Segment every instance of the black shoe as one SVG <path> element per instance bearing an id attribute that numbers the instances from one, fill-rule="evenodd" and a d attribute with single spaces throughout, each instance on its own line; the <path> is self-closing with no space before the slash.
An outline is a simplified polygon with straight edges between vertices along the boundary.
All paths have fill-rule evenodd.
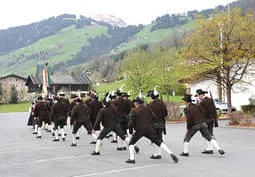
<path id="1" fill-rule="evenodd" d="M 117 140 L 112 140 L 111 143 L 117 143 Z"/>
<path id="2" fill-rule="evenodd" d="M 76 136 L 78 137 L 75 137 L 76 140 L 80 139 L 80 137 Z"/>
<path id="3" fill-rule="evenodd" d="M 185 153 L 183 152 L 179 155 L 182 156 L 188 157 L 189 155 L 189 153 Z"/>
<path id="4" fill-rule="evenodd" d="M 47 132 L 51 132 L 51 130 L 47 130 Z"/>
<path id="5" fill-rule="evenodd" d="M 175 154 L 170 154 L 170 156 L 175 163 L 178 163 L 179 160 Z"/>
<path id="6" fill-rule="evenodd" d="M 90 154 L 93 155 L 100 155 L 100 152 L 96 152 L 94 151 Z"/>
<path id="7" fill-rule="evenodd" d="M 122 151 L 123 149 L 124 151 L 128 149 L 126 147 L 122 147 Z"/>
<path id="8" fill-rule="evenodd" d="M 139 153 L 139 149 L 140 150 L 138 146 L 134 146 L 135 152 L 138 153 Z"/>
<path id="9" fill-rule="evenodd" d="M 205 150 L 201 153 L 204 154 L 213 154 L 213 150 Z"/>
<path id="10" fill-rule="evenodd" d="M 51 141 L 55 141 L 56 142 L 60 140 L 58 139 L 54 139 Z"/>
<path id="11" fill-rule="evenodd" d="M 61 136 L 60 132 L 59 134 L 58 132 L 58 136 Z"/>
<path id="12" fill-rule="evenodd" d="M 32 134 L 37 134 L 37 132 L 33 132 Z"/>
<path id="13" fill-rule="evenodd" d="M 154 159 L 161 159 L 161 155 L 153 155 L 149 158 Z"/>
<path id="14" fill-rule="evenodd" d="M 74 147 L 78 146 L 77 145 L 76 143 L 73 143 L 69 146 Z"/>
<path id="15" fill-rule="evenodd" d="M 52 136 L 55 136 L 55 133 L 52 133 Z"/>
<path id="16" fill-rule="evenodd" d="M 121 151 L 124 150 L 122 147 L 117 147 L 117 151 Z"/>
<path id="17" fill-rule="evenodd" d="M 131 160 L 129 159 L 125 161 L 126 163 L 135 164 L 135 160 Z"/>
<path id="18" fill-rule="evenodd" d="M 217 151 L 221 154 L 219 155 L 224 155 L 226 153 L 221 149 Z"/>
<path id="19" fill-rule="evenodd" d="M 92 141 L 92 142 L 89 143 L 91 144 L 96 144 L 96 141 Z"/>
<path id="20" fill-rule="evenodd" d="M 38 136 L 35 138 L 40 139 L 42 138 L 42 136 Z"/>
<path id="21" fill-rule="evenodd" d="M 63 138 L 62 137 L 62 141 L 65 141 L 67 139 Z"/>
<path id="22" fill-rule="evenodd" d="M 67 133 L 64 133 L 64 136 L 67 136 Z"/>

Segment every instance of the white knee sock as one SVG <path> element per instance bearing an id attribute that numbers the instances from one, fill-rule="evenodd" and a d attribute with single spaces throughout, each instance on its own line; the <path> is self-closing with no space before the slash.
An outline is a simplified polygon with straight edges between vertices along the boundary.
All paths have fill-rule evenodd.
<path id="1" fill-rule="evenodd" d="M 65 138 L 65 134 L 64 129 L 63 127 L 61 130 L 61 137 L 64 138 Z"/>
<path id="2" fill-rule="evenodd" d="M 184 151 L 182 152 L 186 153 L 189 153 L 189 143 L 188 142 L 184 142 Z"/>
<path id="3" fill-rule="evenodd" d="M 76 138 L 75 134 L 72 134 L 72 144 L 76 144 Z"/>
<path id="4" fill-rule="evenodd" d="M 76 134 L 76 137 L 79 137 L 79 129 Z"/>
<path id="5" fill-rule="evenodd" d="M 172 154 L 173 152 L 167 147 L 165 143 L 161 143 L 160 145 L 160 149 L 161 148 L 167 152 L 168 154 Z"/>
<path id="6" fill-rule="evenodd" d="M 126 146 L 125 142 L 118 136 L 117 137 L 118 147 L 122 147 Z"/>
<path id="7" fill-rule="evenodd" d="M 55 132 L 55 139 L 59 139 L 58 136 L 58 129 L 56 129 Z"/>
<path id="8" fill-rule="evenodd" d="M 92 140 L 95 141 L 97 140 L 97 136 L 96 131 L 94 134 L 92 131 Z"/>
<path id="9" fill-rule="evenodd" d="M 159 147 L 157 146 L 155 150 L 155 155 L 160 155 L 161 157 L 161 147 Z"/>
<path id="10" fill-rule="evenodd" d="M 216 150 L 220 150 L 221 149 L 217 141 L 213 139 L 210 141 L 212 145 Z"/>
<path id="11" fill-rule="evenodd" d="M 129 151 L 130 157 L 129 158 L 130 160 L 134 160 L 134 156 L 135 152 L 134 145 L 130 145 L 129 147 Z"/>
<path id="12" fill-rule="evenodd" d="M 34 132 L 38 132 L 38 125 L 36 123 L 35 126 Z"/>
<path id="13" fill-rule="evenodd" d="M 38 136 L 41 136 L 41 127 L 38 127 L 38 131 L 37 129 L 38 133 Z"/>
<path id="14" fill-rule="evenodd" d="M 96 142 L 95 152 L 99 152 L 100 150 L 100 148 L 102 140 L 99 140 L 99 138 Z"/>
<path id="15" fill-rule="evenodd" d="M 206 141 L 206 146 L 207 144 L 206 150 L 209 150 L 207 151 L 212 150 L 213 150 L 212 143 L 208 141 Z"/>

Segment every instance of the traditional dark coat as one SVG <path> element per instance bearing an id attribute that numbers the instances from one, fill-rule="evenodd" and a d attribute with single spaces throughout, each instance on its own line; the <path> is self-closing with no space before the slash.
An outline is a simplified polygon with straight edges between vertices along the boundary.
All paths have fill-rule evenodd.
<path id="1" fill-rule="evenodd" d="M 128 123 L 128 125 L 129 131 L 132 135 L 133 129 L 137 131 L 140 130 L 145 130 L 149 128 L 152 128 L 152 114 L 150 110 L 145 106 L 143 105 L 138 106 L 140 107 L 134 108 L 132 109 L 130 115 L 130 119 Z"/>
<path id="2" fill-rule="evenodd" d="M 47 102 L 42 101 L 42 102 L 37 103 L 34 110 L 34 115 L 37 119 L 38 117 L 40 121 L 45 121 L 45 122 L 49 120 L 50 111 L 50 107 L 49 104 L 45 103 Z"/>
<path id="3" fill-rule="evenodd" d="M 111 106 L 107 106 L 103 108 L 98 112 L 96 120 L 93 126 L 93 130 L 94 129 L 101 124 L 99 123 L 102 122 L 103 127 L 106 128 L 112 128 L 116 126 L 116 125 L 120 123 L 119 122 L 118 116 L 113 107 Z"/>
<path id="4" fill-rule="evenodd" d="M 216 122 L 217 120 L 217 115 L 216 108 L 212 99 L 208 97 L 204 97 L 204 98 L 200 103 L 200 105 L 204 108 L 206 112 L 205 113 L 205 118 L 207 122 Z"/>
<path id="5" fill-rule="evenodd" d="M 102 102 L 96 100 L 92 100 L 92 102 L 91 100 L 89 104 L 90 114 L 90 119 L 93 126 L 95 122 L 99 111 L 100 111 L 101 108 L 103 108 L 103 106 Z M 100 124 L 95 127 L 94 126 L 94 130 L 100 130 Z"/>
<path id="6" fill-rule="evenodd" d="M 60 101 L 54 104 L 52 110 L 51 116 L 51 120 L 55 122 L 59 120 L 67 120 L 68 110 L 68 105 L 65 100 L 60 100 Z"/>
<path id="7" fill-rule="evenodd" d="M 165 118 L 168 114 L 168 112 L 166 106 L 163 102 L 158 99 L 155 99 L 147 105 L 150 110 L 156 115 L 154 116 L 153 117 L 153 122 L 158 122 L 164 124 L 165 124 Z"/>
<path id="8" fill-rule="evenodd" d="M 192 128 L 193 126 L 203 123 L 205 123 L 205 113 L 206 113 L 204 108 L 202 106 L 191 103 L 187 103 L 189 104 L 184 108 L 184 112 L 186 117 L 187 123 L 187 128 L 188 130 Z"/>
<path id="9" fill-rule="evenodd" d="M 90 121 L 90 117 L 88 111 L 88 106 L 85 104 L 79 103 L 81 104 L 79 104 L 73 108 L 70 122 L 71 125 L 75 123 L 76 122 L 86 122 Z"/>

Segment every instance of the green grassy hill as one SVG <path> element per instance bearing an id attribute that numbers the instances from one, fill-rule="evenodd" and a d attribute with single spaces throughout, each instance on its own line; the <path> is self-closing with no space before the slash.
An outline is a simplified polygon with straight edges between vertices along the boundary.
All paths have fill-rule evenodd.
<path id="1" fill-rule="evenodd" d="M 193 21 L 190 20 L 187 24 L 174 27 L 171 28 L 159 29 L 151 31 L 151 27 L 156 23 L 142 27 L 144 28 L 138 32 L 134 34 L 128 30 L 134 30 L 130 28 L 127 28 L 121 31 L 121 30 L 115 32 L 121 34 L 118 39 L 122 37 L 121 35 L 128 35 L 129 32 L 131 37 L 130 37 L 125 41 L 113 48 L 110 52 L 103 48 L 102 42 L 103 43 L 105 39 L 106 45 L 113 43 L 116 37 L 111 39 L 111 35 L 108 34 L 109 30 L 107 26 L 97 24 L 85 26 L 81 28 L 77 28 L 74 24 L 61 30 L 55 34 L 41 39 L 36 42 L 32 45 L 19 49 L 8 54 L 9 55 L 0 56 L 0 76 L 14 73 L 26 77 L 31 74 L 35 74 L 38 68 L 42 67 L 45 60 L 48 60 L 51 66 L 58 65 L 65 65 L 65 68 L 70 70 L 75 66 L 84 66 L 85 62 L 94 57 L 95 59 L 98 55 L 115 55 L 138 46 L 146 44 L 155 44 L 168 39 L 177 34 L 182 34 L 191 30 L 194 26 Z M 78 59 L 77 54 L 86 47 L 85 54 L 88 58 L 81 58 L 85 55 L 81 54 Z M 72 61 L 76 59 L 74 64 L 64 64 L 68 61 Z M 96 38 L 97 42 L 93 44 L 90 43 Z M 99 53 L 95 54 L 94 55 L 92 50 Z M 97 46 L 96 43 L 101 44 Z M 101 52 L 105 50 L 105 53 Z"/>
<path id="2" fill-rule="evenodd" d="M 111 52 L 115 53 L 118 53 L 131 49 L 140 45 L 149 44 L 153 44 L 158 43 L 162 41 L 164 41 L 172 37 L 177 33 L 182 34 L 193 29 L 194 29 L 195 25 L 194 21 L 190 21 L 190 22 L 184 25 L 176 27 L 171 28 L 161 29 L 154 31 L 151 32 L 151 27 L 154 25 L 152 24 L 146 26 L 131 39 L 128 41 L 122 44 L 116 48 Z"/>
<path id="3" fill-rule="evenodd" d="M 91 26 L 84 28 L 78 29 L 74 27 L 76 26 L 71 26 L 62 30 L 55 35 L 42 39 L 30 46 L 22 48 L 16 51 L 4 56 L 0 56 L 0 68 L 1 66 L 0 74 L 15 72 L 25 76 L 36 72 L 36 67 L 39 63 L 40 66 L 44 60 L 48 59 L 52 65 L 53 65 L 59 62 L 63 62 L 68 60 L 73 57 L 76 53 L 80 51 L 81 47 L 88 45 L 87 39 L 102 35 L 107 33 L 107 29 L 108 28 L 96 25 L 95 26 Z"/>

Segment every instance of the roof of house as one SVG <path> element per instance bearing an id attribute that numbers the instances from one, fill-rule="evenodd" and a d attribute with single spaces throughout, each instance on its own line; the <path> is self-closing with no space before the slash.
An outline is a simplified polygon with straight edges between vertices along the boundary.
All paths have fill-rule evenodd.
<path id="1" fill-rule="evenodd" d="M 15 77 L 26 81 L 28 79 L 21 76 L 14 74 L 10 74 L 5 76 L 0 77 L 0 79 L 4 79 L 10 77 Z"/>
<path id="2" fill-rule="evenodd" d="M 76 75 L 78 76 L 72 75 L 50 75 L 50 84 L 56 85 L 57 84 L 70 84 L 77 85 L 86 84 L 90 84 L 91 82 L 87 75 L 86 74 L 82 74 L 80 75 Z M 43 77 L 42 75 L 38 75 L 36 76 L 30 75 L 29 77 L 28 75 L 28 80 L 31 79 L 31 80 L 34 85 L 38 85 L 43 83 Z"/>

